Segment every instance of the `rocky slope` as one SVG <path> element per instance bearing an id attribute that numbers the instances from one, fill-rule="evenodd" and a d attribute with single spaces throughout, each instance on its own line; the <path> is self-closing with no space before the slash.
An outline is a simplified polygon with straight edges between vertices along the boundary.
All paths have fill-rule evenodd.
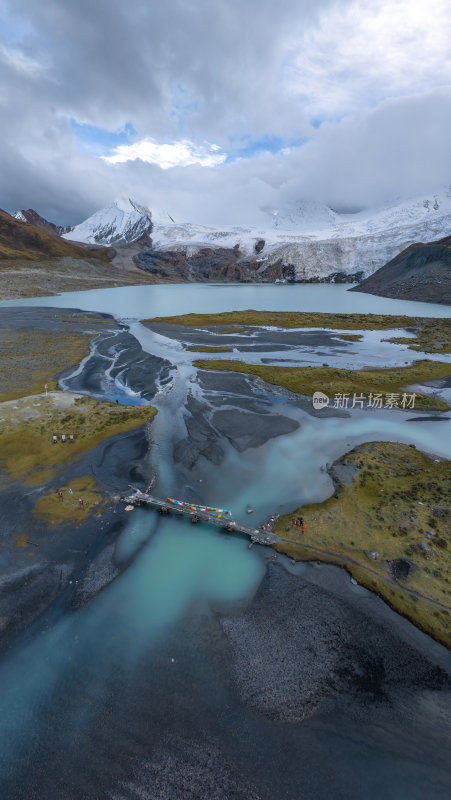
<path id="1" fill-rule="evenodd" d="M 4 300 L 24 297 L 53 295 L 60 292 L 82 290 L 115 286 L 144 284 L 155 281 L 154 277 L 137 269 L 130 253 L 119 254 L 115 248 L 79 244 L 69 241 L 32 224 L 17 219 L 0 209 L 0 299 Z"/>
<path id="2" fill-rule="evenodd" d="M 191 271 L 202 261 L 202 273 L 216 272 L 210 253 L 229 250 L 229 262 L 233 256 L 236 270 L 241 271 L 243 280 L 249 279 L 246 275 L 250 269 L 255 279 L 266 280 L 282 279 L 303 281 L 354 280 L 371 274 L 402 250 L 418 240 L 429 241 L 447 234 L 451 226 L 451 189 L 429 197 L 391 204 L 375 210 L 341 214 L 321 205 L 305 201 L 270 214 L 266 228 L 230 227 L 212 227 L 187 223 L 168 223 L 154 216 L 152 231 L 152 256 L 135 262 L 142 268 L 155 269 L 155 260 L 162 266 L 176 260 L 183 262 L 185 270 Z"/>
<path id="3" fill-rule="evenodd" d="M 412 300 L 418 300 L 446 304 L 451 304 L 451 235 L 436 242 L 415 244 L 409 247 L 352 290 L 370 293 L 382 296 Z"/>
<path id="4" fill-rule="evenodd" d="M 157 280 L 166 281 L 209 282 L 268 282 L 283 281 L 291 282 L 296 280 L 294 267 L 290 264 L 284 264 L 281 260 L 261 263 L 255 258 L 243 256 L 237 248 L 205 246 L 197 249 L 179 248 L 158 249 L 154 248 L 143 248 L 132 257 L 137 267 L 152 276 Z"/>
<path id="5" fill-rule="evenodd" d="M 59 236 L 61 236 L 71 230 L 71 226 L 59 226 L 47 220 L 40 215 L 33 209 L 19 210 L 13 215 L 17 220 L 29 223 L 49 233 Z"/>

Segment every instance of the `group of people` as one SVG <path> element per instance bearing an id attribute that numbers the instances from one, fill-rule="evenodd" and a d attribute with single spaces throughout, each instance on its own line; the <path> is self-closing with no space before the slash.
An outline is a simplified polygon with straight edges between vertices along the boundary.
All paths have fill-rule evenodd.
<path id="1" fill-rule="evenodd" d="M 78 500 L 79 506 L 80 507 L 84 509 L 84 502 L 83 498 L 79 498 Z M 61 503 L 63 500 L 63 491 L 59 490 L 58 492 L 58 496 Z M 70 501 L 72 505 L 73 503 L 72 496 L 73 494 L 71 489 L 69 489 L 68 492 L 70 496 Z"/>
<path id="2" fill-rule="evenodd" d="M 306 530 L 306 525 L 304 522 L 303 517 L 293 517 L 292 520 L 292 526 L 296 527 L 300 527 L 301 529 L 302 534 L 305 534 Z"/>

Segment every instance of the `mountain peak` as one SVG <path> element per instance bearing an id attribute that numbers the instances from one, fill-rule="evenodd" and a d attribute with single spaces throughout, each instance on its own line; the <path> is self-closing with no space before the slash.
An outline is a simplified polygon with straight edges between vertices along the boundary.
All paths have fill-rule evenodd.
<path id="1" fill-rule="evenodd" d="M 111 205 L 96 212 L 83 222 L 73 228 L 69 233 L 65 234 L 65 238 L 81 242 L 105 245 L 131 243 L 150 233 L 152 229 L 152 216 L 149 209 L 128 196 L 120 196 L 113 201 Z"/>
<path id="2" fill-rule="evenodd" d="M 32 208 L 25 210 L 23 209 L 15 212 L 12 216 L 19 221 L 28 223 L 44 230 L 49 233 L 52 233 L 58 236 L 70 231 L 70 227 L 59 226 L 45 219 Z"/>
<path id="3" fill-rule="evenodd" d="M 125 213 L 131 213 L 136 212 L 144 216 L 151 220 L 152 216 L 151 211 L 145 206 L 137 202 L 135 199 L 125 195 L 120 195 L 114 200 L 113 205 L 114 206 Z"/>

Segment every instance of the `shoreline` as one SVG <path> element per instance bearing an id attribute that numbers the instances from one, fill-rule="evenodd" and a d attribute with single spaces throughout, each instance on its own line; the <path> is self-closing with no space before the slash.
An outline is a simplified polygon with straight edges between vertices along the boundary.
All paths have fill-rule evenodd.
<path id="1" fill-rule="evenodd" d="M 446 604 L 407 585 L 413 576 L 418 586 L 420 570 L 425 569 L 426 587 L 430 581 L 430 558 L 433 564 L 439 556 L 445 570 L 450 574 L 450 560 L 446 549 L 441 551 L 441 546 L 446 547 L 446 521 L 438 528 L 444 532 L 425 535 L 422 520 L 410 515 L 410 523 L 400 522 L 409 519 L 410 497 L 403 508 L 401 492 L 395 492 L 397 509 L 391 523 L 391 540 L 389 535 L 390 523 L 383 522 L 381 527 L 388 529 L 381 534 L 365 511 L 367 528 L 360 544 L 352 540 L 356 535 L 349 511 L 341 512 L 344 494 L 355 495 L 354 507 L 363 508 L 361 473 L 372 473 L 379 454 L 377 448 L 384 453 L 400 453 L 399 461 L 404 460 L 404 455 L 419 458 L 421 463 L 431 459 L 410 446 L 391 442 L 371 442 L 346 451 L 326 468 L 333 485 L 332 494 L 321 503 L 306 504 L 281 517 L 276 524 L 275 531 L 283 541 L 273 545 L 274 549 L 301 563 L 316 561 L 341 567 L 360 585 L 377 595 L 395 611 L 442 645 L 451 650 L 451 604 Z M 348 528 L 340 534 L 349 537 L 341 552 L 324 546 L 336 528 L 340 526 L 343 513 Z M 303 537 L 291 526 L 290 519 L 300 514 L 304 517 L 308 528 Z M 444 469 L 445 504 L 446 500 L 446 487 L 451 485 L 451 463 L 443 458 L 436 469 Z M 433 503 L 423 495 L 421 514 L 426 514 Z M 387 507 L 392 504 L 384 490 L 383 504 Z M 363 523 L 358 520 L 354 523 L 361 534 Z M 388 476 L 387 481 L 393 489 L 396 481 Z M 449 580 L 448 576 L 442 579 L 443 590 Z M 368 461 L 363 465 L 363 457 L 369 452 Z M 376 520 L 382 519 L 376 509 Z M 430 484 L 435 485 L 435 481 L 429 477 Z M 446 513 L 451 517 L 451 506 Z M 441 520 L 436 518 L 436 529 Z M 291 536 L 287 538 L 288 524 Z M 356 481 L 360 481 L 360 493 Z M 427 554 L 427 559 L 418 558 Z M 442 617 L 439 624 L 438 615 Z"/>

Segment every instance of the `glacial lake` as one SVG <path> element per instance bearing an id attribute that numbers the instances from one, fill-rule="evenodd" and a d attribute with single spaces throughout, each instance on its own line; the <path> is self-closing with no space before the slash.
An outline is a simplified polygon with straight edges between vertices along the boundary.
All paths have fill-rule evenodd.
<path id="1" fill-rule="evenodd" d="M 428 689 L 426 664 L 451 669 L 449 653 L 387 607 L 379 598 L 351 583 L 346 573 L 333 567 L 291 564 L 286 558 L 203 526 L 138 510 L 126 516 L 114 549 L 117 566 L 127 565 L 115 580 L 80 609 L 71 609 L 69 585 L 65 597 L 55 603 L 0 661 L 2 696 L 0 703 L 0 772 L 8 797 L 127 800 L 135 797 L 272 800 L 346 800 L 354 796 L 362 800 L 425 800 L 445 797 L 451 785 L 444 769 L 448 751 L 445 729 L 450 717 L 440 694 Z M 246 504 L 254 507 L 253 523 L 260 524 L 272 511 L 285 512 L 303 503 L 322 500 L 331 493 L 331 481 L 322 467 L 359 443 L 379 439 L 412 443 L 436 457 L 451 458 L 451 420 L 409 422 L 416 415 L 409 411 L 353 412 L 346 418 L 316 418 L 277 393 L 257 397 L 268 413 L 286 416 L 299 424 L 293 433 L 272 438 L 260 446 L 239 452 L 223 437 L 224 458 L 219 464 L 201 460 L 190 478 L 173 461 L 172 446 L 184 424 L 183 415 L 189 391 L 201 403 L 213 402 L 211 394 L 196 382 L 196 371 L 180 344 L 143 328 L 139 319 L 188 313 L 246 309 L 401 314 L 412 316 L 451 317 L 451 307 L 373 297 L 338 285 L 235 285 L 186 284 L 124 287 L 5 302 L 1 306 L 33 305 L 104 312 L 126 322 L 144 350 L 173 363 L 173 382 L 154 398 L 159 412 L 152 426 L 152 463 L 157 472 L 157 492 L 232 508 L 236 518 L 246 520 Z M 368 658 L 383 659 L 389 703 L 354 691 L 353 684 L 305 720 L 298 716 L 302 698 L 319 690 L 327 697 L 329 681 L 344 681 L 339 672 L 364 670 Z M 344 646 L 346 669 L 340 663 L 322 678 L 324 668 Z M 350 344 L 347 352 L 367 360 L 371 343 L 366 341 L 359 356 L 358 344 Z M 104 397 L 120 397 L 125 388 L 105 382 Z M 404 686 L 406 674 L 419 675 L 408 689 Z M 254 699 L 263 680 L 265 691 L 257 703 Z M 289 714 L 277 714 L 290 701 Z M 230 393 L 230 409 L 238 396 Z M 105 537 L 113 519 L 105 521 Z"/>
<path id="2" fill-rule="evenodd" d="M 25 305 L 77 308 L 111 314 L 119 319 L 144 319 L 156 316 L 168 316 L 189 313 L 215 313 L 232 310 L 253 309 L 257 310 L 347 313 L 402 314 L 413 316 L 440 317 L 451 317 L 451 306 L 444 305 L 383 298 L 365 293 L 349 292 L 350 285 L 326 284 L 159 284 L 63 293 L 53 297 L 40 297 L 0 302 L 0 306 Z"/>

